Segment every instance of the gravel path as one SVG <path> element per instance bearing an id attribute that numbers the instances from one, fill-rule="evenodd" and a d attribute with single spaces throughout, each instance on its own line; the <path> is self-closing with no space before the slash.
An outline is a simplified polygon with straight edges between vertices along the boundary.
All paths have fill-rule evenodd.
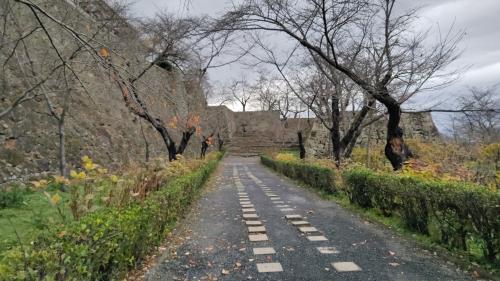
<path id="1" fill-rule="evenodd" d="M 412 243 L 395 236 L 391 231 L 364 221 L 334 203 L 320 199 L 316 194 L 274 174 L 259 164 L 256 158 L 226 157 L 214 183 L 196 204 L 192 211 L 173 234 L 180 242 L 162 256 L 146 275 L 148 280 L 353 280 L 472 280 L 465 273 L 429 253 L 418 248 Z"/>

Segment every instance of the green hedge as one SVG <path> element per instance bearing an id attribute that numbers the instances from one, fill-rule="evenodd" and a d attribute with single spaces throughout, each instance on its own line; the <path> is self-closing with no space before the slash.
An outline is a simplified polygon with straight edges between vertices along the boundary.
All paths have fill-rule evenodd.
<path id="1" fill-rule="evenodd" d="M 491 191 L 486 188 L 465 183 L 444 181 L 428 180 L 412 176 L 395 175 L 388 173 L 377 173 L 371 170 L 363 168 L 349 169 L 343 173 L 345 188 L 351 202 L 363 208 L 378 208 L 386 217 L 395 214 L 400 216 L 407 228 L 429 236 L 431 224 L 436 225 L 439 242 L 450 247 L 468 251 L 472 241 L 480 245 L 484 253 L 484 257 L 493 262 L 497 260 L 500 253 L 500 193 Z"/>
<path id="2" fill-rule="evenodd" d="M 56 232 L 46 233 L 39 236 L 32 245 L 24 245 L 24 249 L 19 248 L 9 251 L 0 262 L 0 280 L 122 280 L 127 271 L 138 263 L 145 255 L 162 242 L 166 234 L 189 204 L 198 195 L 203 184 L 217 165 L 218 160 L 211 160 L 206 164 L 195 171 L 174 180 L 160 190 L 151 195 L 143 202 L 135 203 L 124 208 L 109 208 L 96 211 L 84 217 L 80 220 L 60 228 Z"/>
<path id="3" fill-rule="evenodd" d="M 305 162 L 291 161 L 281 161 L 272 159 L 266 156 L 261 156 L 261 161 L 264 165 L 269 167 L 284 175 L 293 179 L 299 180 L 313 187 L 324 191 L 331 192 L 335 192 L 334 177 L 332 172 L 330 169 L 313 164 Z"/>

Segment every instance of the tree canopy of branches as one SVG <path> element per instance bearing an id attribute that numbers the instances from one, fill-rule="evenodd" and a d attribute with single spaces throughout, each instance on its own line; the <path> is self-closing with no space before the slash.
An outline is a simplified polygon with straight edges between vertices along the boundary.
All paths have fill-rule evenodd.
<path id="1" fill-rule="evenodd" d="M 396 14 L 394 7 L 397 0 L 309 0 L 305 1 L 289 0 L 246 0 L 236 5 L 220 19 L 214 29 L 221 31 L 231 30 L 249 32 L 255 31 L 278 32 L 286 35 L 300 46 L 322 65 L 327 66 L 329 72 L 335 72 L 335 76 L 344 76 L 370 97 L 383 104 L 389 115 L 387 126 L 387 140 L 385 152 L 394 169 L 400 169 L 407 155 L 402 132 L 399 126 L 401 111 L 401 104 L 415 93 L 422 90 L 446 85 L 453 81 L 455 73 L 443 72 L 444 68 L 458 57 L 457 45 L 462 37 L 462 33 L 449 32 L 434 40 L 429 39 L 429 31 L 419 31 L 416 26 L 416 10 Z M 339 154 L 339 147 L 334 144 L 335 153 Z M 284 63 L 279 63 L 280 67 L 284 68 Z"/>
<path id="2" fill-rule="evenodd" d="M 463 96 L 459 99 L 459 110 L 455 111 L 460 115 L 456 116 L 454 122 L 456 123 L 453 129 L 456 130 L 455 134 L 459 134 L 459 138 L 468 142 L 475 142 L 490 143 L 500 141 L 500 101 L 497 87 L 491 87 L 483 89 L 472 87 L 469 93 Z"/>

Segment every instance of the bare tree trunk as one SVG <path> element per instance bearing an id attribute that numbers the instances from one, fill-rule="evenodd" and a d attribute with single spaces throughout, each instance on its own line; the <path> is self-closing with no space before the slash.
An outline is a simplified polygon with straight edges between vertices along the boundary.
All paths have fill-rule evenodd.
<path id="1" fill-rule="evenodd" d="M 64 119 L 59 119 L 58 121 L 58 125 L 59 145 L 59 166 L 60 174 L 61 176 L 66 178 L 67 176 L 66 164 L 65 145 L 65 136 Z"/>
<path id="2" fill-rule="evenodd" d="M 330 130 L 332 142 L 333 150 L 333 156 L 335 160 L 336 168 L 340 167 L 341 161 L 340 157 L 341 153 L 340 130 L 340 124 L 339 120 L 340 116 L 339 107 L 339 100 L 337 94 L 332 95 L 332 127 Z"/>
<path id="3" fill-rule="evenodd" d="M 402 168 L 403 163 L 408 155 L 407 147 L 404 142 L 403 134 L 403 130 L 399 126 L 401 115 L 401 109 L 399 103 L 394 99 L 387 94 L 378 100 L 386 106 L 389 115 L 389 119 L 387 125 L 387 137 L 385 149 L 385 154 L 388 159 L 391 163 L 394 170 L 398 170 Z"/>
<path id="4" fill-rule="evenodd" d="M 150 152 L 149 143 L 146 136 L 143 127 L 142 122 L 139 118 L 140 127 L 141 129 L 141 133 L 143 137 L 143 139 L 145 143 L 145 161 L 148 162 L 149 162 L 150 156 Z"/>
<path id="5" fill-rule="evenodd" d="M 302 132 L 300 131 L 297 133 L 298 135 L 299 148 L 300 154 L 300 159 L 305 159 L 306 155 L 305 147 L 304 146 Z"/>
<path id="6" fill-rule="evenodd" d="M 193 127 L 188 130 L 189 131 L 183 132 L 182 140 L 176 152 L 178 154 L 183 154 L 183 153 L 185 150 L 191 137 L 194 133 L 195 132 L 195 128 Z"/>

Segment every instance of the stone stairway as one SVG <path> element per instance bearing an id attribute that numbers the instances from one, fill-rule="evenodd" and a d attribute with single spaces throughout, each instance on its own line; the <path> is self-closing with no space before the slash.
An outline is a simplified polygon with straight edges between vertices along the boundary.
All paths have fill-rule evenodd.
<path id="1" fill-rule="evenodd" d="M 236 135 L 232 137 L 230 142 L 228 145 L 228 152 L 233 155 L 248 157 L 257 156 L 267 151 L 272 150 L 278 150 L 282 148 L 289 148 L 296 147 L 297 143 L 284 142 L 274 137 L 252 134 L 250 133 L 245 135 Z"/>

